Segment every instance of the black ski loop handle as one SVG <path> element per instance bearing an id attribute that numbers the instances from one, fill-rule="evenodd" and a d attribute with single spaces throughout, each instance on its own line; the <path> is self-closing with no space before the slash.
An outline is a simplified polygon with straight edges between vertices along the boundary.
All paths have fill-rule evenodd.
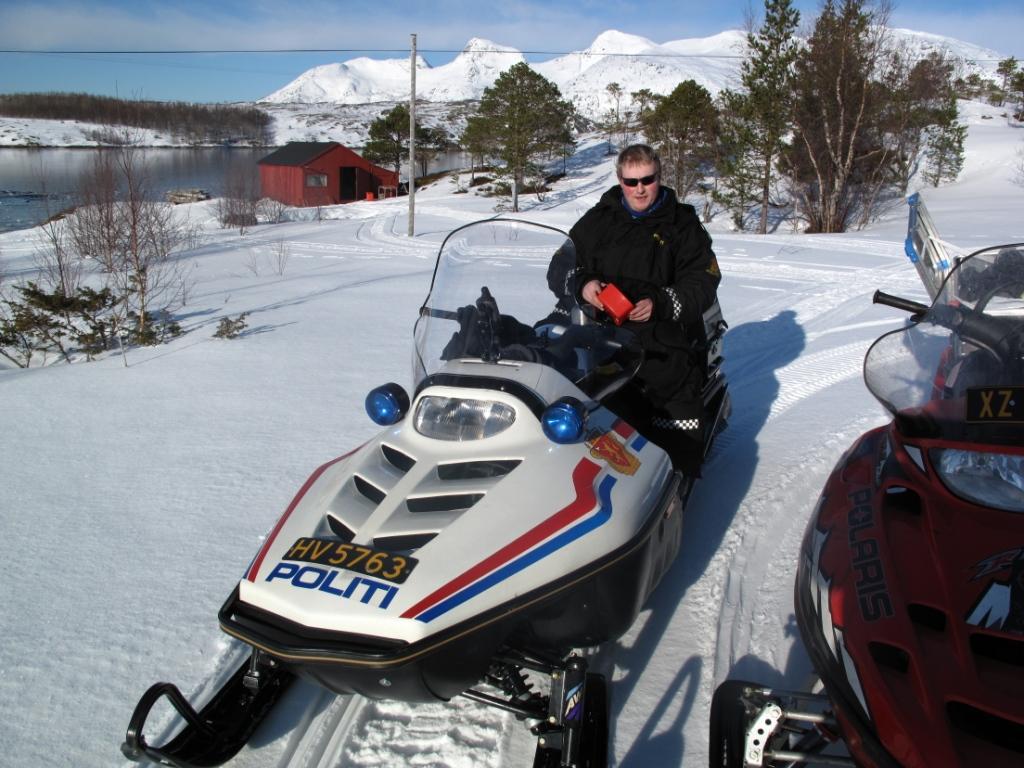
<path id="1" fill-rule="evenodd" d="M 174 708 L 188 723 L 206 736 L 215 738 L 216 734 L 207 723 L 202 720 L 177 687 L 172 683 L 160 682 L 152 685 L 140 699 L 134 710 L 121 748 L 124 755 L 133 760 L 139 760 L 144 754 L 149 755 L 151 750 L 144 737 L 142 731 L 151 709 L 159 699 L 166 696 Z"/>

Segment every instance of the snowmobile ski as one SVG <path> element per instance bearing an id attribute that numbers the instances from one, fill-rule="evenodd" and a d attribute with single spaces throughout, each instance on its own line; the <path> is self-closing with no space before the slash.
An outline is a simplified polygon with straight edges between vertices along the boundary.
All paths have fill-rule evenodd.
<path id="1" fill-rule="evenodd" d="M 256 651 L 233 674 L 229 680 L 198 713 L 174 684 L 162 682 L 152 685 L 139 701 L 132 715 L 121 750 L 126 757 L 135 761 L 148 759 L 159 764 L 179 768 L 203 768 L 220 765 L 230 759 L 241 749 L 295 676 L 283 667 Z M 165 745 L 159 747 L 148 744 L 142 731 L 153 706 L 164 696 L 185 721 L 185 727 Z"/>

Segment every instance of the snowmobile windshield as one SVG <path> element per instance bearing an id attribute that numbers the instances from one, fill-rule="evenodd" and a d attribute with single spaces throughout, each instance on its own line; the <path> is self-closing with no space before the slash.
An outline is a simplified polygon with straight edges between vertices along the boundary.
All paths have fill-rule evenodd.
<path id="1" fill-rule="evenodd" d="M 983 249 L 958 261 L 945 280 L 929 310 L 913 317 L 906 327 L 883 336 L 872 345 L 865 359 L 865 381 L 871 393 L 895 415 L 902 430 L 920 437 L 1017 444 L 1024 419 L 1024 243 Z"/>
<path id="2" fill-rule="evenodd" d="M 458 228 L 445 239 L 440 250 L 429 294 L 421 309 L 415 328 L 414 384 L 437 372 L 447 361 L 468 360 L 492 363 L 523 361 L 540 363 L 555 368 L 590 397 L 598 399 L 618 388 L 636 373 L 644 355 L 633 333 L 615 326 L 585 321 L 575 301 L 575 249 L 565 232 L 543 225 L 507 219 L 491 219 Z"/>

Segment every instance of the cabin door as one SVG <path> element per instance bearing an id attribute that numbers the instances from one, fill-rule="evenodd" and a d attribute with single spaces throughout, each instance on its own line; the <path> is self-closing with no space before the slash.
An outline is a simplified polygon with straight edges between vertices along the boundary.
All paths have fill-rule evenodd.
<path id="1" fill-rule="evenodd" d="M 340 170 L 340 200 L 353 200 L 357 199 L 357 169 L 354 167 L 342 167 Z"/>

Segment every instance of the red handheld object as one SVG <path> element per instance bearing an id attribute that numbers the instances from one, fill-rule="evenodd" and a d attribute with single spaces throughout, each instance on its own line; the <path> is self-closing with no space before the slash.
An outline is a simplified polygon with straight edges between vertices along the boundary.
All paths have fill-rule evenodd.
<path id="1" fill-rule="evenodd" d="M 616 325 L 621 325 L 635 306 L 614 284 L 608 283 L 601 292 L 597 294 L 597 298 L 601 301 L 605 311 L 611 316 Z"/>

